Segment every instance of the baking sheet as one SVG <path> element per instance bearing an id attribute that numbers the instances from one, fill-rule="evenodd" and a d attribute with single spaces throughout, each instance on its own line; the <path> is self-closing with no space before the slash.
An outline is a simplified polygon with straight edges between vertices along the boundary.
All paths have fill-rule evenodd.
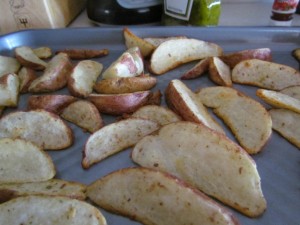
<path id="1" fill-rule="evenodd" d="M 229 208 L 238 218 L 241 224 L 248 225 L 300 225 L 300 150 L 288 142 L 274 131 L 272 136 L 262 152 L 252 157 L 256 161 L 261 180 L 263 193 L 267 201 L 267 211 L 260 217 L 251 219 Z M 291 55 L 291 51 L 295 48 L 300 47 L 300 28 L 242 27 L 216 27 L 212 28 L 186 27 L 129 27 L 133 32 L 141 37 L 170 36 L 185 35 L 189 37 L 196 38 L 217 43 L 222 46 L 225 52 L 229 52 L 247 49 L 267 47 L 271 48 L 274 61 L 297 68 L 300 66 Z M 27 30 L 0 36 L 0 55 L 13 56 L 13 49 L 18 46 L 26 45 L 31 47 L 48 46 L 54 51 L 66 48 L 88 48 L 97 49 L 108 48 L 110 52 L 108 56 L 94 60 L 103 64 L 106 69 L 125 49 L 121 28 L 75 28 L 71 29 L 41 30 Z M 66 150 L 49 152 L 56 166 L 57 172 L 56 177 L 73 181 L 77 181 L 88 184 L 112 171 L 125 167 L 136 166 L 130 159 L 130 148 L 108 158 L 86 170 L 81 169 L 82 150 L 89 134 L 84 132 L 73 124 L 69 123 L 74 132 L 74 145 Z M 158 77 L 158 83 L 154 90 L 160 89 L 162 93 L 170 80 L 179 78 L 183 72 L 192 67 L 197 62 L 192 62 L 178 68 Z M 109 225 L 118 225 L 141 224 L 121 216 L 115 215 L 100 209 L 106 218 Z M 207 75 L 194 80 L 184 81 L 191 89 L 195 90 L 201 87 L 214 85 L 207 77 Z M 255 95 L 256 87 L 234 85 L 234 87 L 260 101 Z M 27 94 L 20 97 L 19 109 L 26 109 Z M 102 115 L 106 124 L 115 121 L 115 117 Z M 56 93 L 69 93 L 66 89 Z M 234 140 L 229 130 L 228 136 Z M 4 114 L 12 111 L 7 109 Z"/>

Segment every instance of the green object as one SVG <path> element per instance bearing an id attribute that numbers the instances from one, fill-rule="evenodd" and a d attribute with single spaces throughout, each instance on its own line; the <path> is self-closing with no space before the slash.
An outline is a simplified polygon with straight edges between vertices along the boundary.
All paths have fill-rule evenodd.
<path id="1" fill-rule="evenodd" d="M 164 14 L 162 18 L 162 24 L 165 25 L 184 25 L 205 26 L 214 26 L 218 25 L 219 19 L 221 12 L 221 0 L 194 0 L 193 3 L 190 16 L 188 20 L 183 20 Z"/>

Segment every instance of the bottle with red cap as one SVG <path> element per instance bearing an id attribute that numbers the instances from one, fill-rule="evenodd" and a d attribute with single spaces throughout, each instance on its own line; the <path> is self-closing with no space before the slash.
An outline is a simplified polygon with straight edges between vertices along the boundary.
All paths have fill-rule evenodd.
<path id="1" fill-rule="evenodd" d="M 296 11 L 299 0 L 274 0 L 273 6 L 272 6 L 271 25 L 280 26 L 291 26 L 293 15 Z"/>

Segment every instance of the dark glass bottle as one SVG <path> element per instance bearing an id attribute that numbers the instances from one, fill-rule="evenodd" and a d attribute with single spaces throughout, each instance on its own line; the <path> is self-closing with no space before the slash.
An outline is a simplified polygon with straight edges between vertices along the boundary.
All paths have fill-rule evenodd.
<path id="1" fill-rule="evenodd" d="M 98 23 L 104 24 L 115 25 L 129 25 L 146 24 L 157 23 L 161 21 L 161 17 L 163 12 L 162 0 L 107 0 L 87 0 L 87 14 L 89 19 Z"/>

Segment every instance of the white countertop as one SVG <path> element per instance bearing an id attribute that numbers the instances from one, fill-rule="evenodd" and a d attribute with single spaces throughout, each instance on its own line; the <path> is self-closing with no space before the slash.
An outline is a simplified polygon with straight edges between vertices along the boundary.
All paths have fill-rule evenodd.
<path id="1" fill-rule="evenodd" d="M 230 2 L 222 3 L 222 9 L 220 18 L 219 22 L 219 26 L 270 26 L 270 18 L 272 6 L 272 1 L 256 1 L 254 2 L 238 2 L 240 3 Z M 95 27 L 100 25 L 94 23 L 88 19 L 85 9 L 68 27 Z M 300 14 L 295 14 L 292 22 L 292 26 L 300 26 Z"/>

